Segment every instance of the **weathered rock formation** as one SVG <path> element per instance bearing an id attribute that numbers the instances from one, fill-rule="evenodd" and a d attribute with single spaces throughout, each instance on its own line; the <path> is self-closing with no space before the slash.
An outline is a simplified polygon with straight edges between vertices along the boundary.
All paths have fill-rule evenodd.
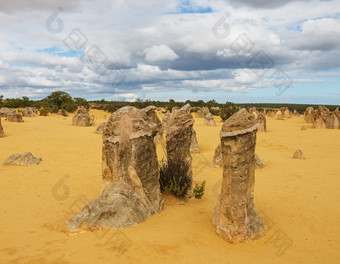
<path id="1" fill-rule="evenodd" d="M 157 125 L 157 131 L 158 131 L 155 137 L 154 138 L 155 143 L 157 144 L 161 144 L 163 140 L 163 136 L 162 123 L 158 117 L 156 113 L 157 107 L 153 106 L 149 106 L 144 109 L 144 110 L 151 115 L 148 117 L 152 120 L 150 121 Z"/>
<path id="2" fill-rule="evenodd" d="M 78 107 L 78 108 L 75 115 L 73 117 L 72 121 L 72 125 L 77 126 L 86 126 L 84 127 L 91 126 L 93 123 L 93 121 L 90 116 L 87 109 L 85 107 L 81 106 L 82 107 Z"/>
<path id="3" fill-rule="evenodd" d="M 264 163 L 259 157 L 256 153 L 255 156 L 255 168 L 263 168 L 264 167 Z"/>
<path id="4" fill-rule="evenodd" d="M 248 109 L 249 113 L 253 115 L 255 118 L 256 120 L 258 117 L 259 113 L 256 109 L 255 107 L 252 107 Z"/>
<path id="5" fill-rule="evenodd" d="M 236 243 L 247 242 L 265 235 L 264 226 L 254 207 L 254 193 L 255 155 L 256 133 L 258 125 L 254 117 L 244 109 L 242 109 L 225 121 L 220 134 L 223 159 L 223 179 L 221 191 L 215 210 L 213 218 L 213 223 L 216 227 L 216 233 L 231 243 Z"/>
<path id="6" fill-rule="evenodd" d="M 221 144 L 219 144 L 216 148 L 214 153 L 213 162 L 209 165 L 212 167 L 221 167 L 223 166 L 222 153 Z"/>
<path id="7" fill-rule="evenodd" d="M 0 117 L 4 117 L 6 118 L 9 113 L 16 113 L 16 110 L 11 108 L 3 107 L 0 109 Z"/>
<path id="8" fill-rule="evenodd" d="M 275 113 L 274 118 L 274 119 L 279 120 L 283 120 L 284 118 L 284 114 L 280 111 L 282 110 L 279 110 Z"/>
<path id="9" fill-rule="evenodd" d="M 43 159 L 34 157 L 31 152 L 26 152 L 23 154 L 14 154 L 9 157 L 3 164 L 4 165 L 20 165 L 24 166 L 31 165 L 35 165 L 40 164 L 38 163 Z"/>
<path id="10" fill-rule="evenodd" d="M 260 113 L 259 113 L 257 118 L 256 119 L 256 120 L 259 125 L 258 131 L 261 132 L 266 132 L 266 118 L 264 114 Z"/>
<path id="11" fill-rule="evenodd" d="M 200 151 L 199 146 L 196 135 L 196 132 L 193 128 L 192 133 L 191 140 L 190 151 L 194 153 L 199 153 Z"/>
<path id="12" fill-rule="evenodd" d="M 191 108 L 189 104 L 187 104 L 173 114 L 170 119 L 169 126 L 167 130 L 166 139 L 166 146 L 167 156 L 168 162 L 171 162 L 175 164 L 181 164 L 181 166 L 189 165 L 189 170 L 188 174 L 191 179 L 192 177 L 192 158 L 190 154 L 190 149 L 192 133 L 193 128 L 194 120 L 190 112 Z"/>
<path id="13" fill-rule="evenodd" d="M 11 122 L 24 122 L 21 114 L 14 112 L 16 113 L 11 112 L 13 113 L 8 113 L 7 116 L 7 120 Z"/>
<path id="14" fill-rule="evenodd" d="M 289 117 L 284 115 L 287 113 L 290 113 L 286 111 L 290 111 L 288 109 L 288 107 L 281 107 L 280 110 L 282 114 L 282 117 L 283 119 Z"/>
<path id="15" fill-rule="evenodd" d="M 98 134 L 102 134 L 107 123 L 108 122 L 103 122 L 99 124 L 96 129 L 96 133 Z"/>
<path id="16" fill-rule="evenodd" d="M 37 112 L 37 109 L 34 107 L 27 107 L 23 110 L 22 115 L 25 117 L 34 117 Z"/>
<path id="17" fill-rule="evenodd" d="M 173 107 L 171 110 L 172 115 L 173 114 L 178 110 L 179 110 L 179 107 Z"/>
<path id="18" fill-rule="evenodd" d="M 98 226 L 104 226 L 114 228 L 126 227 L 136 225 L 162 210 L 163 206 L 163 199 L 160 192 L 158 163 L 154 138 L 158 132 L 159 126 L 154 121 L 157 116 L 152 107 L 148 107 L 140 110 L 130 106 L 126 106 L 114 112 L 106 124 L 103 134 L 103 177 L 104 183 L 100 195 L 83 208 L 82 212 L 68 221 L 68 229 L 72 231 L 77 231 L 83 228 L 88 229 L 94 228 Z"/>
<path id="19" fill-rule="evenodd" d="M 334 118 L 328 109 L 324 106 L 319 106 L 319 108 L 315 111 L 313 127 L 316 128 L 321 128 L 334 129 Z"/>
<path id="20" fill-rule="evenodd" d="M 1 116 L 0 119 L 0 138 L 3 137 L 4 137 L 4 132 L 1 122 Z"/>
<path id="21" fill-rule="evenodd" d="M 57 113 L 58 115 L 65 116 L 65 117 L 69 115 L 68 114 L 67 111 L 63 109 L 59 109 Z"/>
<path id="22" fill-rule="evenodd" d="M 315 112 L 313 107 L 307 107 L 304 114 L 304 119 L 305 123 L 314 123 L 315 116 Z"/>
<path id="23" fill-rule="evenodd" d="M 205 116 L 204 125 L 207 126 L 216 126 L 216 125 L 213 115 L 210 113 L 209 113 Z"/>
<path id="24" fill-rule="evenodd" d="M 287 109 L 286 111 L 285 109 L 284 116 L 286 118 L 292 118 L 292 113 Z"/>
<path id="25" fill-rule="evenodd" d="M 165 113 L 162 119 L 162 126 L 163 134 L 165 134 L 166 135 L 169 125 L 171 115 L 170 113 L 166 113 L 166 115 Z"/>
<path id="26" fill-rule="evenodd" d="M 302 151 L 301 150 L 297 150 L 293 155 L 293 158 L 298 159 L 305 159 L 305 157 Z"/>
<path id="27" fill-rule="evenodd" d="M 210 114 L 209 108 L 207 107 L 203 107 L 197 111 L 195 117 L 198 118 L 205 118 L 205 117 L 209 112 Z"/>

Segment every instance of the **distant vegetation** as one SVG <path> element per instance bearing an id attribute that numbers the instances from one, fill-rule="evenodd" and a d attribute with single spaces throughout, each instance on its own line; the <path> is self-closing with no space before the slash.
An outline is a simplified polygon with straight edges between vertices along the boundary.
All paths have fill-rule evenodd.
<path id="1" fill-rule="evenodd" d="M 0 94 L 0 107 L 16 108 L 35 107 L 39 109 L 42 109 L 43 115 L 47 115 L 48 112 L 52 113 L 56 113 L 60 110 L 70 112 L 74 112 L 78 106 L 83 106 L 89 109 L 90 105 L 86 99 L 77 97 L 73 98 L 67 93 L 63 91 L 55 91 L 45 98 L 41 100 L 31 100 L 25 96 L 21 98 L 8 98 L 4 99 L 4 97 Z"/>
<path id="2" fill-rule="evenodd" d="M 0 107 L 16 108 L 35 107 L 39 109 L 42 107 L 52 113 L 56 113 L 60 109 L 69 112 L 74 112 L 78 106 L 83 106 L 88 109 L 90 108 L 104 110 L 109 112 L 113 112 L 124 106 L 133 106 L 137 108 L 143 108 L 150 105 L 164 108 L 164 111 L 170 111 L 174 107 L 181 107 L 188 103 L 192 106 L 192 112 L 197 112 L 202 107 L 208 107 L 213 115 L 220 115 L 223 120 L 229 116 L 240 108 L 246 108 L 255 107 L 258 111 L 262 111 L 265 109 L 277 109 L 281 107 L 287 107 L 291 111 L 295 110 L 300 113 L 303 113 L 307 107 L 312 106 L 315 110 L 320 105 L 302 104 L 268 103 L 243 103 L 239 104 L 230 102 L 223 104 L 217 103 L 214 99 L 206 102 L 202 100 L 195 101 L 187 100 L 184 102 L 176 102 L 175 100 L 171 99 L 167 102 L 137 99 L 135 102 L 115 101 L 106 101 L 105 99 L 94 101 L 88 101 L 83 98 L 77 97 L 72 98 L 69 94 L 63 91 L 55 91 L 45 98 L 41 100 L 31 100 L 25 96 L 21 98 L 8 98 L 4 99 L 4 96 L 0 95 Z M 330 111 L 334 111 L 338 105 L 325 105 Z M 215 110 L 217 106 L 222 110 Z"/>

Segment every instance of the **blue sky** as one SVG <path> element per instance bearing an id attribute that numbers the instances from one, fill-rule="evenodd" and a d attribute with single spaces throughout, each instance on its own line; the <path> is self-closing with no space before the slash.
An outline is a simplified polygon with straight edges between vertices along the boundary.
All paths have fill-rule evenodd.
<path id="1" fill-rule="evenodd" d="M 41 99 L 56 90 L 68 91 L 72 96 L 90 99 L 125 100 L 130 101 L 138 98 L 156 100 L 206 100 L 245 102 L 270 102 L 324 104 L 340 104 L 340 0 L 327 1 L 309 0 L 298 1 L 200 0 L 173 1 L 157 0 L 144 1 L 130 0 L 59 1 L 57 7 L 54 1 L 37 0 L 29 4 L 23 0 L 12 2 L 0 2 L 0 31 L 2 38 L 0 45 L 0 93 L 6 97 L 18 97 L 27 96 L 33 99 Z"/>

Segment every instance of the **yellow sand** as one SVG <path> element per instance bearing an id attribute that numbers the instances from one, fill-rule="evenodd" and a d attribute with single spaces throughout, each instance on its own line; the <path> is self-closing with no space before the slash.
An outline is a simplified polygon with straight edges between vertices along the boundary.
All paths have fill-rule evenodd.
<path id="1" fill-rule="evenodd" d="M 201 150 L 201 154 L 193 154 L 194 179 L 197 183 L 206 180 L 206 193 L 202 200 L 191 199 L 186 203 L 166 195 L 164 211 L 137 226 L 118 231 L 113 230 L 81 233 L 71 236 L 61 232 L 64 221 L 78 213 L 86 201 L 95 198 L 101 188 L 101 136 L 95 133 L 95 127 L 73 127 L 71 117 L 53 116 L 24 118 L 25 123 L 11 123 L 2 119 L 6 137 L 0 139 L 0 163 L 14 153 L 30 152 L 43 159 L 41 165 L 26 167 L 0 165 L 0 186 L 1 190 L 0 209 L 0 263 L 38 263 L 45 264 L 88 263 L 92 264 L 105 263 L 305 263 L 339 263 L 340 255 L 340 207 L 340 130 L 313 129 L 307 124 L 307 130 L 299 130 L 303 124 L 303 118 L 294 118 L 282 121 L 267 118 L 268 133 L 258 133 L 256 152 L 267 166 L 256 170 L 255 205 L 265 223 L 268 236 L 247 244 L 231 245 L 217 236 L 211 222 L 222 179 L 222 168 L 209 168 L 215 148 L 219 142 L 219 133 L 222 123 L 219 119 L 217 127 L 204 127 L 202 119 L 196 119 L 195 127 Z M 96 117 L 96 126 L 110 115 L 101 111 L 91 111 Z M 296 160 L 291 158 L 296 149 L 301 149 L 306 156 L 306 160 Z M 157 146 L 160 157 L 163 153 L 162 146 Z"/>

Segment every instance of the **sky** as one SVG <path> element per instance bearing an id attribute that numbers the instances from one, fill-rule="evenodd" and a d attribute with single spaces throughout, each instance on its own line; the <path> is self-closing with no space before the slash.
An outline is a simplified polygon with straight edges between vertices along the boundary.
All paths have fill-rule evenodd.
<path id="1" fill-rule="evenodd" d="M 148 0 L 58 0 L 14 0 L 10 1 L 0 0 L 0 94 L 7 98 L 27 96 L 31 99 L 42 99 L 54 91 L 60 90 L 68 92 L 72 97 L 81 97 L 91 100 L 120 100 L 133 101 L 137 99 L 167 101 L 172 98 L 177 101 L 196 100 L 208 101 L 213 99 L 221 103 L 228 101 L 239 103 L 266 103 L 340 104 L 340 0 L 323 1 L 317 0 L 188 0 L 184 1 Z"/>

